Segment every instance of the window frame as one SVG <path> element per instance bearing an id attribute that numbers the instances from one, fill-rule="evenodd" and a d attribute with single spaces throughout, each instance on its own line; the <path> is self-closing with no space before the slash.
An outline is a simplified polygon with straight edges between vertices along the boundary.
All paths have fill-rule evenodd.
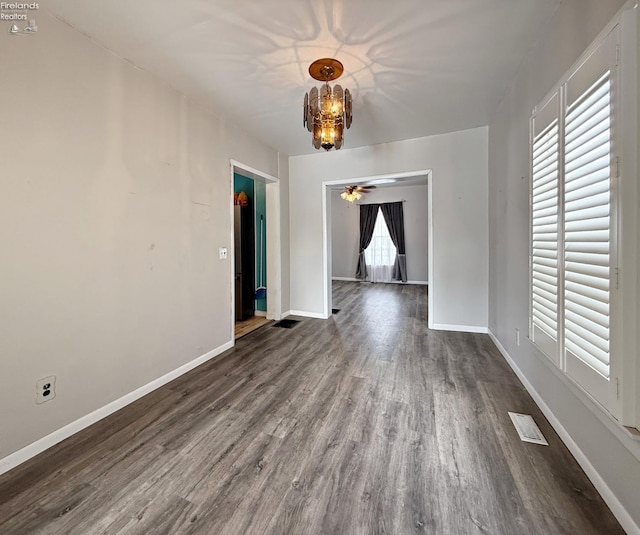
<path id="1" fill-rule="evenodd" d="M 533 110 L 530 118 L 529 165 L 529 339 L 540 354 L 574 385 L 618 421 L 629 424 L 629 411 L 624 412 L 621 390 L 624 363 L 620 307 L 618 296 L 621 294 L 618 276 L 621 261 L 619 253 L 620 241 L 619 235 L 621 198 L 618 181 L 620 176 L 620 114 L 622 106 L 620 77 L 622 68 L 620 64 L 621 38 L 620 21 L 614 21 L 589 48 L 575 65 Z M 569 91 L 574 89 L 568 85 L 574 77 L 591 76 L 583 67 L 591 61 L 601 61 L 598 55 L 606 57 L 606 63 L 611 71 L 611 136 L 609 186 L 610 211 L 609 302 L 609 375 L 606 395 L 600 390 L 577 380 L 568 370 L 565 343 L 565 245 L 564 241 L 565 227 L 565 124 Z M 541 135 L 556 121 L 558 126 L 557 152 L 557 228 L 556 335 L 555 346 L 537 335 L 534 317 L 535 298 L 534 291 L 534 209 L 534 146 Z M 628 383 L 627 404 L 630 396 L 635 390 L 635 378 Z M 572 101 L 573 104 L 583 94 L 581 90 Z M 598 77 L 590 80 L 586 87 L 590 87 Z M 633 417 L 633 425 L 639 425 Z"/>
<path id="2" fill-rule="evenodd" d="M 383 215 L 381 207 L 379 207 L 377 212 L 373 235 L 370 243 L 365 250 L 365 261 L 367 265 L 374 265 L 393 266 L 397 257 L 397 249 L 391 238 L 389 230 Z M 370 249 L 374 247 L 374 241 L 378 238 L 385 238 L 391 246 L 383 248 L 391 254 L 389 255 L 390 260 L 390 264 L 376 264 L 369 261 L 371 253 Z M 383 229 L 386 231 L 378 235 L 376 234 L 377 229 Z"/>

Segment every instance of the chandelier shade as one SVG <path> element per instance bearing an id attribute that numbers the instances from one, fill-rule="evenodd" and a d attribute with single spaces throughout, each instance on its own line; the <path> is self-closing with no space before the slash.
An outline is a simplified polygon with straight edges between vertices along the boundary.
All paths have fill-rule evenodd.
<path id="1" fill-rule="evenodd" d="M 350 127 L 352 122 L 352 102 L 351 95 L 348 89 L 343 89 L 341 85 L 335 84 L 332 89 L 328 82 L 336 79 L 343 73 L 343 65 L 338 61 L 331 58 L 323 58 L 312 63 L 309 68 L 309 73 L 313 78 L 325 82 L 320 88 L 314 87 L 305 95 L 303 106 L 303 124 L 312 134 L 312 144 L 317 149 L 323 148 L 328 151 L 332 148 L 341 149 L 344 129 Z"/>

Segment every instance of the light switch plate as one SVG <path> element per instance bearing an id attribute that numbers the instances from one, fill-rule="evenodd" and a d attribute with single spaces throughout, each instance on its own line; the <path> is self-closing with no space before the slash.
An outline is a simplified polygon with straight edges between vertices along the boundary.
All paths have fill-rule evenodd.
<path id="1" fill-rule="evenodd" d="M 228 256 L 228 252 L 226 247 L 220 247 L 219 250 L 219 259 L 224 260 L 226 260 Z"/>

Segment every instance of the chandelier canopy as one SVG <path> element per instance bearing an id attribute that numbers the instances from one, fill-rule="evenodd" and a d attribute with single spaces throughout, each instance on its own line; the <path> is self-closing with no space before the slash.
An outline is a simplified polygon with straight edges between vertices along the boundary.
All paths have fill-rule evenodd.
<path id="1" fill-rule="evenodd" d="M 343 66 L 338 60 L 331 58 L 323 58 L 315 61 L 309 66 L 309 73 L 314 79 L 325 82 L 320 88 L 313 87 L 310 92 L 304 95 L 303 124 L 312 134 L 312 142 L 315 149 L 323 148 L 327 151 L 334 147 L 340 149 L 343 142 L 343 128 L 350 128 L 352 121 L 352 102 L 351 95 L 348 89 L 344 89 L 337 83 L 332 89 L 328 82 L 339 78 L 344 70 Z"/>

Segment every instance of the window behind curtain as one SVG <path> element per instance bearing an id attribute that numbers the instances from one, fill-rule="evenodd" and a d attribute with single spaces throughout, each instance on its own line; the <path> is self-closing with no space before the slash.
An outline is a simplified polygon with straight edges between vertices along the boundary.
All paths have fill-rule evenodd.
<path id="1" fill-rule="evenodd" d="M 396 255 L 396 249 L 390 237 L 388 229 L 381 210 L 379 208 L 377 216 L 372 239 L 370 245 L 365 251 L 365 260 L 368 267 L 369 275 L 370 280 L 374 282 L 390 282 L 392 279 L 392 270 Z"/>

